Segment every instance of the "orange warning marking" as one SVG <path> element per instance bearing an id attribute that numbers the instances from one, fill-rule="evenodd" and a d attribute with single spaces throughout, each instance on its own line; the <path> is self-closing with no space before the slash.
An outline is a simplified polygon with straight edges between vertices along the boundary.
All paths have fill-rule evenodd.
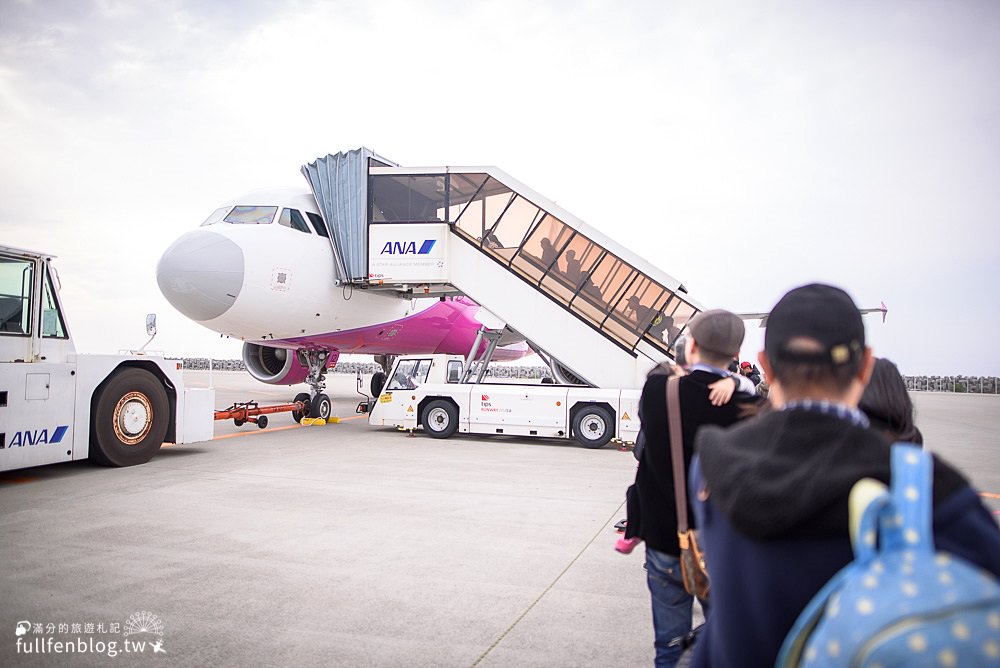
<path id="1" fill-rule="evenodd" d="M 9 478 L 0 478 L 0 483 L 19 484 L 24 484 L 36 481 L 38 480 L 38 478 L 28 477 L 11 477 Z"/>
<path id="2" fill-rule="evenodd" d="M 270 429 L 239 432 L 227 434 L 215 435 L 212 440 L 219 440 L 241 436 L 258 435 L 271 432 L 292 429 L 296 429 L 301 427 L 300 423 L 281 427 L 269 428 Z"/>

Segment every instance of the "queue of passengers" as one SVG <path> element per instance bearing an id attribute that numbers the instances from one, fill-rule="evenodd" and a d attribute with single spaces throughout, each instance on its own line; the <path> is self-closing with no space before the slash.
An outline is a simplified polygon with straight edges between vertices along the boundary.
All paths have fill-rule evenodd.
<path id="1" fill-rule="evenodd" d="M 646 380 L 640 402 L 641 431 L 636 446 L 637 474 L 628 494 L 628 520 L 616 549 L 628 553 L 640 541 L 645 543 L 645 566 L 652 604 L 656 666 L 690 665 L 701 666 L 773 666 L 799 615 L 826 583 L 855 558 L 849 531 L 848 497 L 857 482 L 866 477 L 889 485 L 896 470 L 890 463 L 893 441 L 923 442 L 913 420 L 913 406 L 895 364 L 872 357 L 859 309 L 845 291 L 828 285 L 812 284 L 789 291 L 772 309 L 758 361 L 767 379 L 769 400 L 743 388 L 718 403 L 719 382 L 735 376 L 727 369 L 738 354 L 744 338 L 743 320 L 724 310 L 709 310 L 696 315 L 675 347 L 684 367 L 661 367 Z M 1000 571 L 1000 529 L 966 478 L 936 454 L 933 458 L 933 541 L 937 549 L 987 571 L 983 586 L 995 592 Z M 996 599 L 978 618 L 987 620 L 982 629 L 971 622 L 955 622 L 943 637 L 913 632 L 899 640 L 913 656 L 899 665 L 1000 665 L 1000 601 Z M 684 581 L 680 556 L 688 534 L 678 532 L 688 520 L 700 530 L 710 590 Z M 870 595 L 845 613 L 856 628 L 892 594 L 873 583 Z M 845 666 L 846 640 L 832 639 L 804 659 Z M 668 393 L 680 398 L 674 439 L 681 441 L 682 456 L 672 459 Z M 693 586 L 707 621 L 692 634 Z M 757 367 L 744 361 L 736 376 L 749 379 Z M 832 602 L 827 614 L 837 614 Z"/>

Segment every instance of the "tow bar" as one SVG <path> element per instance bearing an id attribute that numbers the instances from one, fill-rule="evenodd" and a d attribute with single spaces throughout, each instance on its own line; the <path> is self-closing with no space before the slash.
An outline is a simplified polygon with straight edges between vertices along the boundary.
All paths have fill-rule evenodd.
<path id="1" fill-rule="evenodd" d="M 290 412 L 304 416 L 308 410 L 306 402 L 299 401 L 290 403 L 261 407 L 256 401 L 235 403 L 227 409 L 214 411 L 214 417 L 215 421 L 232 419 L 237 427 L 249 422 L 255 424 L 261 429 L 266 428 L 268 421 L 267 414 Z"/>

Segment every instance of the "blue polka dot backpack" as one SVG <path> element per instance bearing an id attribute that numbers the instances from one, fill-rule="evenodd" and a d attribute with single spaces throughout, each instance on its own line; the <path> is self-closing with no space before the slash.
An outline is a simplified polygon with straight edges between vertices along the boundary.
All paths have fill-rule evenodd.
<path id="1" fill-rule="evenodd" d="M 851 537 L 856 559 L 834 576 L 804 609 L 783 643 L 776 665 L 813 667 L 854 666 L 864 667 L 931 666 L 1000 666 L 1000 586 L 992 575 L 950 554 L 934 551 L 931 496 L 933 467 L 931 455 L 916 446 L 896 443 L 891 449 L 892 488 L 872 479 L 859 480 L 851 492 Z"/>

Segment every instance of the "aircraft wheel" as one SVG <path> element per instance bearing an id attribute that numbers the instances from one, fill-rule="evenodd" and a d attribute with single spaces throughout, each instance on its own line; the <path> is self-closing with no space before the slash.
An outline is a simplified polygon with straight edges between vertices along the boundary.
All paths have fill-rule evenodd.
<path id="1" fill-rule="evenodd" d="M 380 371 L 373 374 L 370 385 L 371 393 L 372 397 L 378 397 L 381 393 L 386 383 L 386 374 Z"/>
<path id="2" fill-rule="evenodd" d="M 292 416 L 295 422 L 299 423 L 303 417 L 307 417 L 311 414 L 310 410 L 311 400 L 309 393 L 299 393 L 294 397 L 293 402 L 303 402 L 305 406 L 303 411 L 292 410 Z"/>
<path id="3" fill-rule="evenodd" d="M 161 447 L 169 425 L 169 403 L 166 391 L 161 382 L 150 372 L 137 368 L 125 368 L 111 377 L 96 395 L 92 406 L 89 457 L 100 465 L 121 467 L 145 463 L 151 459 Z"/>
<path id="4" fill-rule="evenodd" d="M 324 394 L 318 394 L 312 401 L 309 412 L 309 417 L 327 419 L 329 418 L 332 410 L 332 403 L 328 396 Z"/>
<path id="5" fill-rule="evenodd" d="M 441 399 L 436 399 L 427 404 L 421 416 L 421 422 L 426 433 L 432 437 L 442 439 L 447 438 L 454 434 L 458 427 L 458 410 L 451 402 Z"/>
<path id="6" fill-rule="evenodd" d="M 585 447 L 595 449 L 604 447 L 614 435 L 614 426 L 612 417 L 606 408 L 593 405 L 581 408 L 577 411 L 572 424 L 573 433 L 576 440 Z"/>

